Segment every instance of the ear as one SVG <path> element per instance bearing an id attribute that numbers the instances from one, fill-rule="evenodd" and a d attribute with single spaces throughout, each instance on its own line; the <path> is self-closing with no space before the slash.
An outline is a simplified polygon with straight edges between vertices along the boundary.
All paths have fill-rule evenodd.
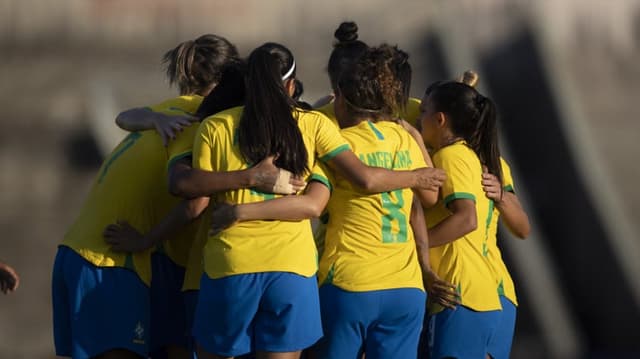
<path id="1" fill-rule="evenodd" d="M 445 128 L 447 125 L 447 119 L 444 113 L 440 112 L 438 112 L 434 114 L 437 127 L 441 128 Z"/>
<path id="2" fill-rule="evenodd" d="M 294 97 L 293 96 L 295 92 L 295 80 L 294 78 L 290 78 L 286 80 L 285 81 L 284 86 L 286 90 L 290 97 Z"/>

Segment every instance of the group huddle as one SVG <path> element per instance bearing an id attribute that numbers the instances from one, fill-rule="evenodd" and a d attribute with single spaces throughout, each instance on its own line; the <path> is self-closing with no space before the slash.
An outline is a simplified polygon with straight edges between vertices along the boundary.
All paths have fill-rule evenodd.
<path id="1" fill-rule="evenodd" d="M 230 41 L 212 34 L 179 44 L 163 56 L 169 81 L 178 87 L 181 95 L 152 106 L 123 111 L 115 122 L 129 133 L 103 162 L 83 207 L 58 249 L 52 279 L 54 337 L 57 356 L 78 358 L 228 358 L 232 357 L 348 359 L 403 358 L 508 358 L 514 331 L 517 302 L 513 283 L 497 245 L 498 217 L 519 238 L 527 237 L 530 223 L 515 194 L 510 168 L 499 154 L 495 104 L 476 90 L 477 74 L 468 72 L 458 80 L 433 82 L 420 100 L 409 97 L 412 72 L 407 53 L 391 45 L 370 46 L 359 40 L 355 22 L 341 23 L 328 63 L 331 94 L 311 105 L 299 100 L 304 90 L 293 53 L 281 44 L 267 42 L 242 59 Z"/>

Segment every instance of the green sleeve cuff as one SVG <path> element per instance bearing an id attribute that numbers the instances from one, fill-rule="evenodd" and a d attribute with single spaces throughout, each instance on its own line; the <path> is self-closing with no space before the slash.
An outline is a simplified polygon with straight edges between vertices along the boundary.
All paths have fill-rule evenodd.
<path id="1" fill-rule="evenodd" d="M 310 181 L 315 181 L 319 182 L 323 184 L 332 192 L 333 189 L 331 184 L 327 178 L 318 174 L 312 174 L 310 178 Z"/>
<path id="2" fill-rule="evenodd" d="M 503 190 L 509 192 L 515 193 L 514 189 L 512 185 L 507 185 L 503 187 Z"/>
<path id="3" fill-rule="evenodd" d="M 471 200 L 475 203 L 476 199 L 474 195 L 470 193 L 462 192 L 457 192 L 449 195 L 444 199 L 444 204 L 447 205 L 452 201 L 458 199 L 467 199 Z"/>
<path id="4" fill-rule="evenodd" d="M 350 150 L 350 148 L 348 144 L 343 144 L 332 151 L 328 153 L 321 157 L 320 158 L 321 161 L 326 163 L 327 162 L 332 159 L 339 154 L 345 151 Z"/>
<path id="5" fill-rule="evenodd" d="M 168 169 L 172 167 L 175 163 L 187 157 L 193 156 L 192 155 L 192 151 L 189 151 L 172 157 L 168 162 L 167 167 Z"/>

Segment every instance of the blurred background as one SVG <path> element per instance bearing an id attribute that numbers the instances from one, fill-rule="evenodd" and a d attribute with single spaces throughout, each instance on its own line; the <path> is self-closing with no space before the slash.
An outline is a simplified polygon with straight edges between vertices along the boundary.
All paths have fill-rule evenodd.
<path id="1" fill-rule="evenodd" d="M 331 90 L 325 71 L 335 29 L 342 20 L 358 22 L 360 39 L 372 45 L 387 41 L 409 52 L 414 70 L 413 95 L 418 98 L 432 81 L 452 78 L 470 67 L 480 74 L 480 89 L 496 101 L 501 112 L 502 149 L 514 172 L 516 190 L 532 219 L 533 231 L 528 241 L 517 241 L 501 230 L 500 243 L 516 283 L 520 304 L 512 358 L 640 358 L 640 191 L 636 189 L 640 174 L 640 128 L 638 104 L 640 97 L 640 0 L 563 0 L 513 1 L 499 0 L 406 0 L 402 1 L 364 0 L 307 2 L 291 0 L 181 1 L 157 0 L 0 0 L 0 214 L 0 260 L 12 265 L 22 277 L 19 291 L 0 298 L 0 358 L 54 358 L 51 323 L 50 278 L 55 249 L 78 211 L 104 155 L 123 137 L 113 122 L 119 110 L 156 103 L 178 92 L 169 88 L 159 60 L 164 52 L 179 43 L 205 33 L 221 34 L 237 45 L 243 55 L 265 41 L 278 41 L 292 48 L 298 64 L 297 75 L 305 84 L 303 99 L 311 102 Z"/>

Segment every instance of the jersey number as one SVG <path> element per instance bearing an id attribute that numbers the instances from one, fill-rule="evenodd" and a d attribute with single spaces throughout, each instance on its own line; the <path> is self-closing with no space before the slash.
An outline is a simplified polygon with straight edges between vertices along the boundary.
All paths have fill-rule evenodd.
<path id="1" fill-rule="evenodd" d="M 401 210 L 404 205 L 404 200 L 402 196 L 402 188 L 394 191 L 381 193 L 382 201 L 382 207 L 389 212 L 382 216 L 382 243 L 402 243 L 407 242 L 407 219 L 405 214 Z M 393 233 L 392 228 L 393 221 L 397 222 L 398 229 L 397 233 Z M 393 192 L 398 202 L 393 202 L 391 195 Z"/>
<path id="2" fill-rule="evenodd" d="M 103 169 L 98 179 L 98 183 L 102 182 L 112 164 L 127 150 L 134 145 L 134 144 L 142 135 L 137 132 L 132 132 L 123 140 L 121 144 L 119 149 L 117 150 L 110 156 L 105 164 Z"/>

